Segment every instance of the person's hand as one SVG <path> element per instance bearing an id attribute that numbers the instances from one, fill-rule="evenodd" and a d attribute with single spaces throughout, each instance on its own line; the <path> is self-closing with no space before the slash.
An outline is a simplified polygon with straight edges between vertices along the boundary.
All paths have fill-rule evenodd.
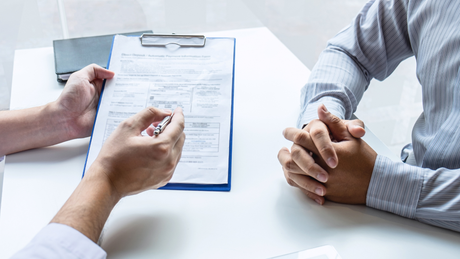
<path id="1" fill-rule="evenodd" d="M 41 106 L 18 110 L 4 111 L 0 113 L 1 136 L 0 155 L 9 154 L 35 148 L 48 146 L 56 144 L 76 138 L 86 137 L 90 135 L 94 121 L 100 93 L 104 79 L 112 78 L 114 73 L 95 65 L 90 65 L 71 75 L 59 98 L 55 101 Z"/>
<path id="2" fill-rule="evenodd" d="M 72 74 L 66 84 L 63 91 L 58 99 L 54 103 L 66 127 L 66 131 L 70 139 L 90 136 L 94 121 L 100 93 L 104 79 L 109 79 L 114 76 L 114 72 L 105 69 L 97 65 L 92 64 Z"/>
<path id="3" fill-rule="evenodd" d="M 362 163 L 354 164 L 349 163 L 357 163 L 353 159 L 363 155 L 376 154 L 364 141 L 357 139 L 349 133 L 350 129 L 356 125 L 363 125 L 359 120 L 348 122 L 342 121 L 337 117 L 328 112 L 323 107 L 319 107 L 318 112 L 320 118 L 331 131 L 331 137 L 327 133 L 328 138 L 334 141 L 343 141 L 339 143 L 330 142 L 330 147 L 334 150 L 334 154 L 338 153 L 338 161 L 342 161 L 334 170 L 325 163 L 326 159 L 322 158 L 318 142 L 313 140 L 313 135 L 304 130 L 289 128 L 284 131 L 285 137 L 294 142 L 291 149 L 292 153 L 286 148 L 281 149 L 278 155 L 278 158 L 283 167 L 284 174 L 289 184 L 300 188 L 309 197 L 321 205 L 325 201 L 323 196 L 339 202 L 343 202 L 358 203 L 363 202 L 355 199 L 357 193 L 347 194 L 335 187 L 338 178 L 336 173 L 332 176 L 329 174 L 333 172 L 339 172 L 355 166 L 362 167 Z M 352 185 L 365 186 L 366 192 L 369 181 L 364 180 Z M 359 126 L 356 130 L 358 134 L 363 128 Z M 370 163 L 373 169 L 375 158 Z M 355 180 L 353 176 L 344 180 Z M 356 191 L 362 194 L 362 190 L 358 188 Z M 368 172 L 369 166 L 363 170 Z M 369 174 L 373 174 L 371 169 Z M 337 191 L 339 195 L 333 193 Z M 366 158 L 373 157 L 371 155 Z"/>
<path id="4" fill-rule="evenodd" d="M 303 130 L 307 131 L 311 136 L 314 143 L 321 156 L 330 168 L 335 168 L 339 162 L 335 151 L 332 147 L 332 142 L 335 141 L 340 140 L 351 134 L 354 138 L 362 138 L 365 134 L 364 123 L 360 120 L 343 120 L 335 116 L 330 116 L 331 114 L 322 103 L 318 108 L 318 119 L 313 120 L 304 127 Z M 345 130 L 341 125 L 345 125 L 347 130 Z"/>
<path id="5" fill-rule="evenodd" d="M 121 123 L 105 142 L 98 156 L 85 175 L 80 183 L 67 201 L 50 223 L 58 223 L 72 227 L 95 242 L 99 239 L 103 227 L 112 210 L 119 200 L 125 196 L 138 193 L 146 190 L 158 188 L 165 185 L 171 178 L 180 158 L 185 139 L 184 128 L 184 117 L 181 109 L 177 108 L 172 120 L 162 133 L 157 136 L 145 136 L 140 133 L 147 128 L 151 133 L 151 125 L 155 124 L 172 113 L 149 107 Z"/>
<path id="6" fill-rule="evenodd" d="M 181 108 L 177 108 L 170 123 L 161 134 L 154 136 L 144 136 L 140 133 L 146 129 L 153 123 L 157 123 L 172 113 L 149 107 L 130 118 L 122 122 L 106 141 L 103 146 L 96 160 L 91 167 L 89 171 L 103 173 L 118 194 L 122 197 L 144 191 L 148 189 L 155 189 L 164 186 L 171 178 L 178 162 L 180 158 L 185 139 L 184 128 L 184 116 Z"/>
<path id="7" fill-rule="evenodd" d="M 341 140 L 351 134 L 354 138 L 360 138 L 365 135 L 364 124 L 361 120 L 342 120 L 330 113 L 323 104 L 318 107 L 318 119 L 313 120 L 301 130 L 298 130 L 298 139 L 308 135 L 315 144 L 315 149 L 319 151 L 323 160 L 327 162 L 328 166 L 324 168 L 335 168 L 339 161 L 335 150 L 332 146 L 333 141 Z M 321 184 L 328 181 L 329 175 L 327 171 L 317 164 L 310 154 L 314 154 L 309 150 L 308 151 L 294 142 L 291 148 L 292 154 L 287 148 L 283 148 L 279 151 L 278 158 L 282 166 L 286 178 L 289 184 L 293 186 L 298 186 L 293 179 L 298 175 L 306 175 L 311 177 L 310 185 L 310 190 L 307 195 L 321 205 L 324 203 L 325 186 Z M 296 156 L 296 160 L 302 160 L 300 166 L 295 163 L 292 156 Z M 289 177 L 290 172 L 294 173 L 293 177 Z M 310 134 L 300 134 L 303 131 Z"/>

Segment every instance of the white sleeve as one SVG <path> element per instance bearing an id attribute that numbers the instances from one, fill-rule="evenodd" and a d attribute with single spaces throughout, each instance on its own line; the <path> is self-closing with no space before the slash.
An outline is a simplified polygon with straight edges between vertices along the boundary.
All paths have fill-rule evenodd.
<path id="1" fill-rule="evenodd" d="M 40 258 L 47 259 L 61 258 L 72 259 L 84 259 L 88 258 L 95 259 L 105 259 L 107 255 L 103 249 L 80 232 L 66 225 L 54 223 L 51 223 L 42 229 L 32 240 L 29 244 L 13 256 L 12 259 L 21 259 L 19 258 L 36 259 Z"/>

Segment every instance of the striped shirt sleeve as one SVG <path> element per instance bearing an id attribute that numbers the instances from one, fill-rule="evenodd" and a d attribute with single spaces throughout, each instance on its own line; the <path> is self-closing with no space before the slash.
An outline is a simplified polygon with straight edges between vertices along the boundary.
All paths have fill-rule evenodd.
<path id="1" fill-rule="evenodd" d="M 357 106 L 369 84 L 371 79 L 383 80 L 390 75 L 401 61 L 413 55 L 407 32 L 407 16 L 405 4 L 403 0 L 381 1 L 375 1 L 368 2 L 351 24 L 328 42 L 327 48 L 322 52 L 318 61 L 312 70 L 308 83 L 304 86 L 301 92 L 301 111 L 297 124 L 298 128 L 316 118 L 317 118 L 317 108 L 322 102 L 334 114 L 343 119 L 349 119 L 356 110 Z"/>
<path id="2" fill-rule="evenodd" d="M 417 1 L 397 0 L 370 0 L 349 26 L 340 32 L 328 42 L 328 46 L 321 55 L 301 93 L 301 113 L 298 120 L 299 127 L 317 118 L 317 106 L 323 102 L 331 112 L 341 118 L 347 119 L 351 117 L 369 84 L 371 79 L 383 80 L 391 74 L 400 62 L 414 54 L 408 31 L 408 13 L 418 12 L 420 21 L 414 18 L 411 23 L 418 28 L 411 32 L 420 33 L 419 23 L 425 18 L 424 13 L 433 10 L 429 5 L 419 10 L 411 9 Z M 460 232 L 460 169 L 447 169 L 443 167 L 436 169 L 423 168 L 395 162 L 383 156 L 378 156 L 374 168 L 367 195 L 367 205 L 375 208 L 393 213 L 429 224 L 453 230 Z"/>
<path id="3" fill-rule="evenodd" d="M 385 157 L 379 155 L 376 160 L 367 195 L 366 205 L 378 209 L 390 212 L 426 223 L 460 232 L 460 194 L 460 169 L 452 170 L 444 168 L 433 170 L 405 164 L 401 162 L 395 162 Z"/>

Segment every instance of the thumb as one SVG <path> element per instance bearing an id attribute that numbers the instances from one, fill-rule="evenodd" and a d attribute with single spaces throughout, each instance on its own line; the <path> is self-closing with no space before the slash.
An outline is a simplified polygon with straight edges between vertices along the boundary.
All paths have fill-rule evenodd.
<path id="1" fill-rule="evenodd" d="M 85 67 L 78 72 L 84 73 L 83 74 L 85 78 L 90 82 L 96 79 L 108 79 L 112 78 L 115 74 L 114 72 L 103 68 L 95 64 L 92 64 Z"/>
<path id="2" fill-rule="evenodd" d="M 99 66 L 95 64 L 91 64 L 74 73 L 73 73 L 69 79 L 69 81 L 74 77 L 80 78 L 86 80 L 94 85 L 94 86 L 99 94 L 100 93 L 102 88 L 104 78 L 105 79 L 112 79 L 115 74 L 114 72 L 110 71 Z"/>
<path id="3" fill-rule="evenodd" d="M 128 125 L 130 125 L 132 130 L 136 131 L 136 133 L 139 133 L 150 126 L 153 122 L 160 121 L 165 117 L 172 114 L 170 113 L 172 112 L 158 109 L 154 107 L 148 107 L 138 113 L 127 119 Z"/>
<path id="4" fill-rule="evenodd" d="M 364 124 L 361 120 L 357 119 L 354 120 L 348 121 L 345 121 L 345 123 L 349 132 L 352 136 L 356 138 L 360 138 L 364 136 L 366 132 Z"/>
<path id="5" fill-rule="evenodd" d="M 324 104 L 321 104 L 318 108 L 318 115 L 319 119 L 327 125 L 330 131 L 330 132 L 335 139 L 335 140 L 340 141 L 346 138 L 351 136 L 344 121 L 338 117 L 334 115 L 328 111 Z"/>

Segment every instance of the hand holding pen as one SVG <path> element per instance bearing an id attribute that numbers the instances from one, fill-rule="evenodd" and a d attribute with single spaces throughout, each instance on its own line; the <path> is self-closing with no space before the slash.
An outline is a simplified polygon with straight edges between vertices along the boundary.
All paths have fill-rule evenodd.
<path id="1" fill-rule="evenodd" d="M 154 123 L 147 128 L 146 131 L 147 134 L 152 137 L 158 137 L 166 128 L 169 125 L 173 122 L 174 118 L 174 114 L 179 111 L 182 113 L 182 109 L 178 106 L 171 114 L 171 111 L 163 111 L 164 116 L 162 120 L 158 123 L 159 122 Z"/>
<path id="2" fill-rule="evenodd" d="M 156 136 L 163 132 L 163 131 L 166 127 L 171 121 L 173 116 L 174 116 L 174 114 L 173 112 L 170 116 L 166 116 L 158 125 L 155 129 L 154 131 L 154 135 Z"/>

